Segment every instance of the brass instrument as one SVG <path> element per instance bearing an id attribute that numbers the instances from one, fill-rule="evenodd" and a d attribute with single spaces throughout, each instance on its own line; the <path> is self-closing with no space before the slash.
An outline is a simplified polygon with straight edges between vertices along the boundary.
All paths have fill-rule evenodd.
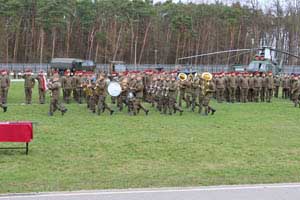
<path id="1" fill-rule="evenodd" d="M 178 75 L 178 79 L 181 81 L 183 81 L 187 80 L 188 76 L 184 73 L 179 73 Z"/>

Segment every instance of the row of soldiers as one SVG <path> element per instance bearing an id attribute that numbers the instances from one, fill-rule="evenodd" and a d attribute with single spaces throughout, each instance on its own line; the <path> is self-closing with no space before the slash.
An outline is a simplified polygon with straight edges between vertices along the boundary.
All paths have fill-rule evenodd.
<path id="1" fill-rule="evenodd" d="M 85 81 L 88 84 L 83 84 L 84 97 L 86 97 L 88 106 L 94 113 L 97 111 L 98 115 L 106 109 L 112 114 L 113 113 L 112 109 L 108 107 L 105 101 L 108 92 L 106 92 L 108 85 L 111 81 L 119 83 L 121 88 L 120 95 L 116 97 L 112 97 L 112 103 L 116 103 L 119 110 L 122 111 L 124 106 L 126 106 L 130 115 L 137 115 L 141 109 L 148 116 L 149 110 L 144 107 L 143 103 L 148 102 L 162 114 L 167 114 L 171 115 L 177 112 L 179 112 L 181 116 L 183 112 L 181 105 L 177 104 L 177 97 L 180 92 L 180 87 L 182 86 L 183 80 L 178 81 L 177 73 L 169 74 L 154 74 L 151 72 L 147 73 L 136 73 L 128 74 L 120 73 L 116 76 L 109 77 L 104 74 L 100 74 L 95 77 L 92 76 Z M 209 113 L 214 114 L 216 110 L 210 107 L 209 104 L 211 97 L 215 90 L 214 83 L 211 81 L 213 76 L 209 73 L 205 73 L 201 75 L 199 73 L 197 80 L 193 84 L 198 87 L 197 94 L 193 97 L 194 103 L 192 103 L 194 110 L 197 105 L 199 108 L 198 113 L 203 113 L 206 117 Z"/>
<path id="2" fill-rule="evenodd" d="M 246 73 L 242 74 L 230 73 L 224 73 L 214 74 L 214 77 L 203 79 L 203 74 L 193 75 L 187 75 L 181 74 L 178 76 L 177 72 L 171 73 L 157 73 L 150 71 L 135 73 L 124 73 L 114 74 L 110 76 L 104 73 L 95 74 L 91 73 L 89 74 L 78 72 L 72 77 L 70 71 L 66 71 L 64 75 L 58 79 L 56 74 L 56 81 L 62 89 L 64 102 L 70 103 L 72 98 L 71 94 L 77 103 L 82 103 L 86 98 L 87 106 L 92 112 L 100 114 L 107 109 L 111 115 L 115 111 L 109 107 L 107 103 L 107 88 L 110 80 L 120 83 L 122 89 L 121 94 L 117 97 L 112 97 L 112 103 L 116 103 L 119 110 L 123 110 L 123 106 L 127 106 L 129 114 L 136 115 L 142 109 L 148 116 L 149 110 L 144 107 L 143 103 L 148 102 L 159 111 L 163 114 L 172 114 L 178 112 L 182 114 L 183 110 L 182 108 L 183 102 L 186 102 L 186 107 L 194 111 L 198 107 L 198 112 L 206 115 L 211 112 L 213 115 L 215 111 L 209 105 L 210 98 L 214 96 L 219 103 L 224 101 L 231 102 L 270 102 L 273 95 L 278 98 L 279 92 L 279 88 L 282 87 L 282 98 L 288 98 L 292 99 L 296 106 L 299 105 L 300 84 L 297 76 L 290 76 L 286 75 L 281 77 L 275 76 L 271 73 L 263 74 L 265 73 Z M 39 99 L 41 104 L 45 104 L 45 89 L 42 84 L 44 80 L 44 73 L 40 72 L 35 78 L 31 72 L 25 72 L 24 78 L 25 80 L 24 84 L 26 103 L 30 104 L 32 99 L 32 90 L 35 85 L 35 81 L 38 81 Z M 6 112 L 7 94 L 10 85 L 10 81 L 6 71 L 1 71 L 1 98 L 0 105 Z M 61 105 L 55 101 L 55 106 L 50 107 L 50 115 L 52 115 L 56 107 L 60 109 Z M 66 109 L 62 108 L 63 113 Z"/>
<path id="3" fill-rule="evenodd" d="M 296 76 L 291 76 L 285 75 L 281 77 L 277 76 L 273 76 L 272 72 L 266 73 L 245 73 L 236 75 L 235 73 L 231 73 L 226 75 L 224 73 L 216 74 L 214 80 L 216 87 L 216 97 L 217 101 L 221 103 L 225 100 L 233 103 L 236 101 L 241 102 L 265 102 L 270 102 L 273 96 L 277 98 L 279 97 L 279 88 L 282 87 L 282 98 L 287 99 L 292 97 L 293 84 Z"/>

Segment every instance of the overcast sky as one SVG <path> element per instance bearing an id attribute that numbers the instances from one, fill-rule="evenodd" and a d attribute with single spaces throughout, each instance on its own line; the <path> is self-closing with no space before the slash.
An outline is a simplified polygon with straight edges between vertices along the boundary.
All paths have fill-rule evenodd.
<path id="1" fill-rule="evenodd" d="M 215 0 L 181 0 L 181 1 L 181 2 L 186 3 L 190 2 L 197 3 L 214 3 L 217 1 Z M 219 0 L 222 2 L 227 4 L 231 4 L 237 2 L 241 2 L 242 4 L 251 2 L 251 0 Z M 259 6 L 264 8 L 265 7 L 269 5 L 273 0 L 255 0 L 258 2 Z M 278 0 L 283 4 L 287 2 L 293 2 L 293 3 L 297 1 L 298 0 Z M 160 2 L 164 2 L 167 0 L 154 0 L 155 3 Z M 180 0 L 174 0 L 172 1 L 175 2 L 179 2 Z"/>

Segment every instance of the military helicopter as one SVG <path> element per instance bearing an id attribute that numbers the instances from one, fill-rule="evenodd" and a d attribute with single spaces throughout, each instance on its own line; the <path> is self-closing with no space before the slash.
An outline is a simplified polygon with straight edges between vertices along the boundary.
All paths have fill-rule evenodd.
<path id="1" fill-rule="evenodd" d="M 243 71 L 248 72 L 256 72 L 265 73 L 271 71 L 274 73 L 272 74 L 278 74 L 282 71 L 283 57 L 283 55 L 279 64 L 277 61 L 273 56 L 275 52 L 283 54 L 294 57 L 300 59 L 300 56 L 292 54 L 288 52 L 270 47 L 271 46 L 264 46 L 259 48 L 245 49 L 237 49 L 222 51 L 215 52 L 197 55 L 179 58 L 178 61 L 180 61 L 194 58 L 199 57 L 211 56 L 220 54 L 238 52 L 243 52 L 235 56 L 239 56 L 243 54 L 251 53 L 258 50 L 258 54 L 256 54 L 254 59 L 247 65 L 244 67 Z M 229 66 L 229 71 L 240 71 L 242 70 L 235 66 L 231 66 L 230 68 Z"/>

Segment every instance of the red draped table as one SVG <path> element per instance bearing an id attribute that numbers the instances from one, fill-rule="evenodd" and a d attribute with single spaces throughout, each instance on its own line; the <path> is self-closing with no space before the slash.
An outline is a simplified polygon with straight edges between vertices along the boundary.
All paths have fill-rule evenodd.
<path id="1" fill-rule="evenodd" d="M 0 122 L 0 142 L 16 142 L 21 143 L 19 142 L 26 143 L 26 147 L 25 148 L 21 147 L 15 148 L 0 148 L 3 149 L 26 149 L 26 154 L 28 154 L 29 146 L 29 142 L 31 142 L 33 138 L 33 127 L 32 122 L 27 122 L 23 121 L 25 122 Z"/>

